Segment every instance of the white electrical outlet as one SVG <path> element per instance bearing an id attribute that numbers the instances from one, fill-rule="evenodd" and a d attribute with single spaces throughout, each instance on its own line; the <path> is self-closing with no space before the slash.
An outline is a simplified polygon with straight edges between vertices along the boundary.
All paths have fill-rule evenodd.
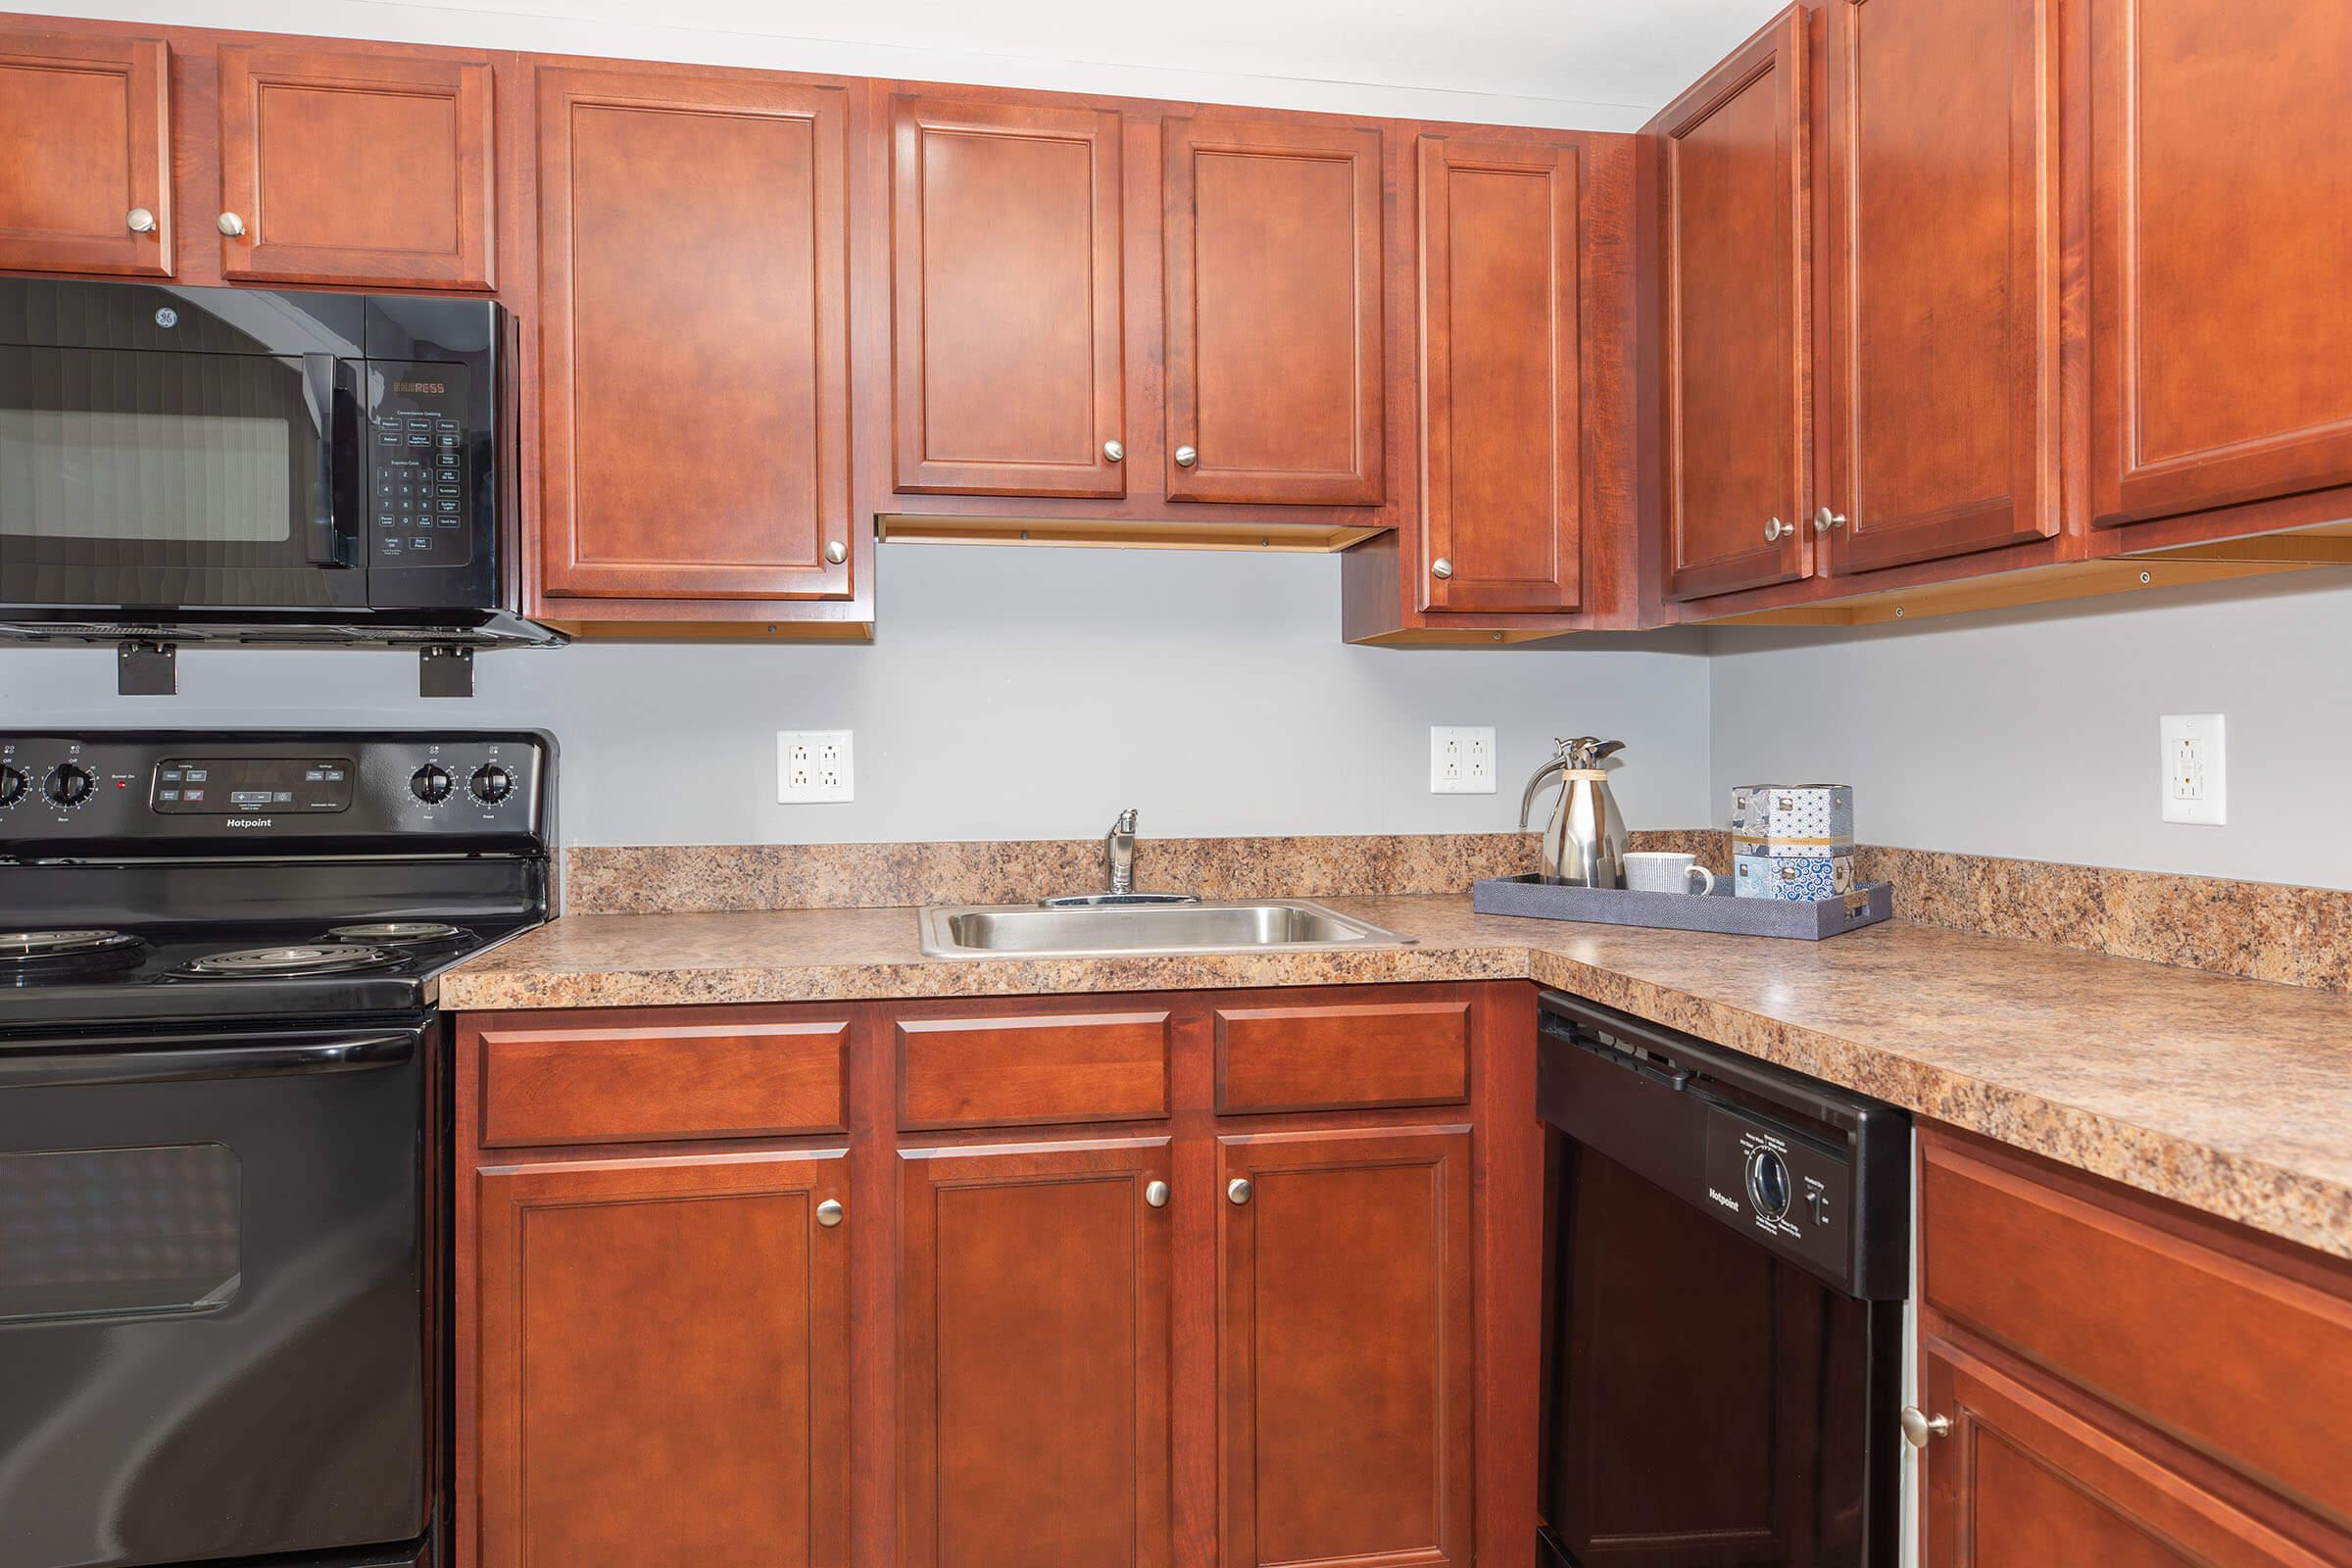
<path id="1" fill-rule="evenodd" d="M 1430 733 L 1430 789 L 1432 794 L 1495 794 L 1495 730 L 1492 727 L 1466 726 L 1432 726 Z"/>
<path id="2" fill-rule="evenodd" d="M 2227 776 L 2224 714 L 2163 715 L 2160 721 L 2162 780 L 2161 810 L 2164 821 L 2219 826 L 2227 822 Z"/>
<path id="3" fill-rule="evenodd" d="M 778 773 L 777 801 L 781 804 L 848 802 L 854 799 L 854 767 L 853 731 L 828 731 L 777 732 Z"/>

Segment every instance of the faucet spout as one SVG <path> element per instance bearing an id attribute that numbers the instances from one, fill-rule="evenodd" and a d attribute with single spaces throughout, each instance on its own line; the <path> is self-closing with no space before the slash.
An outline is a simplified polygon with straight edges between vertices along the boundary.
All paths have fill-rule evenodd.
<path id="1" fill-rule="evenodd" d="M 1131 894 L 1134 890 L 1134 860 L 1137 839 L 1138 809 L 1131 808 L 1120 813 L 1103 841 L 1109 893 L 1116 895 Z"/>

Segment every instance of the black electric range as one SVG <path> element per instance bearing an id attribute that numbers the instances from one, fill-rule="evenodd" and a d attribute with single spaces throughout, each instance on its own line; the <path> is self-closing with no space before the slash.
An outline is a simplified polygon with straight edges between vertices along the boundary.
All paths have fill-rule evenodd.
<path id="1" fill-rule="evenodd" d="M 475 952 L 547 918 L 553 859 L 553 742 L 542 733 L 144 732 L 0 735 L 0 1568 L 124 1568 L 299 1562 L 306 1568 L 429 1568 L 444 1560 L 447 1481 L 448 1030 L 436 1007 L 439 974 Z"/>

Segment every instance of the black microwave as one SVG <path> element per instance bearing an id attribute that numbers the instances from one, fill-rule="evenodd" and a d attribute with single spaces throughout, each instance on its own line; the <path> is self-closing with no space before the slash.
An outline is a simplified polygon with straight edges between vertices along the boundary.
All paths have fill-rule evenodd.
<path id="1" fill-rule="evenodd" d="M 0 636 L 483 645 L 550 637 L 516 615 L 514 554 L 510 536 L 512 328 L 506 312 L 488 300 L 0 277 Z"/>

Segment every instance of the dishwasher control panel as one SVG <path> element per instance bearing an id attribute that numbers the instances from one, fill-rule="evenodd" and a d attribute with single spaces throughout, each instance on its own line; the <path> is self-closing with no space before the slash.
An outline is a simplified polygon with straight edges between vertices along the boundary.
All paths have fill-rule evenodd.
<path id="1" fill-rule="evenodd" d="M 1705 1144 L 1706 1200 L 1727 1218 L 1734 1218 L 1776 1250 L 1792 1253 L 1823 1269 L 1842 1270 L 1851 1254 L 1851 1170 L 1842 1151 L 1834 1153 L 1784 1127 L 1778 1127 L 1724 1104 L 1709 1105 Z"/>

